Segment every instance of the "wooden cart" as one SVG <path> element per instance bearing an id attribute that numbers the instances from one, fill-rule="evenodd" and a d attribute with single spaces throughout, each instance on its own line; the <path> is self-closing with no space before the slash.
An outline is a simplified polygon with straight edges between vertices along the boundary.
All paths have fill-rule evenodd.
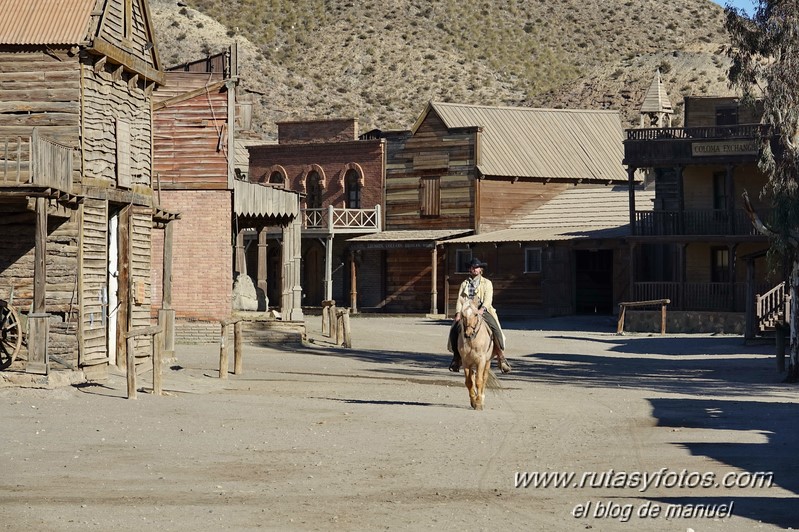
<path id="1" fill-rule="evenodd" d="M 8 301 L 0 299 L 0 370 L 5 369 L 12 365 L 19 355 L 24 343 L 25 321 L 26 316 L 18 311 L 13 305 L 13 288 Z"/>

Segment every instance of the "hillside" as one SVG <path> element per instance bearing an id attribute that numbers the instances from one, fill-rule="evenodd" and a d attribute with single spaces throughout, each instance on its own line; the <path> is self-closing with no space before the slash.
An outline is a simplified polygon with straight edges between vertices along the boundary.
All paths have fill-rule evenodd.
<path id="1" fill-rule="evenodd" d="M 393 0 L 389 2 L 374 0 L 150 0 L 162 63 L 169 66 L 201 58 L 238 42 L 242 86 L 255 95 L 255 125 L 262 134 L 275 137 L 277 121 L 317 118 L 356 117 L 362 129 L 408 129 L 429 100 L 541 107 L 620 108 L 627 126 L 637 124 L 639 103 L 658 67 L 679 114 L 683 94 L 728 94 L 723 9 L 708 0 L 561 0 L 557 3 L 546 0 Z"/>

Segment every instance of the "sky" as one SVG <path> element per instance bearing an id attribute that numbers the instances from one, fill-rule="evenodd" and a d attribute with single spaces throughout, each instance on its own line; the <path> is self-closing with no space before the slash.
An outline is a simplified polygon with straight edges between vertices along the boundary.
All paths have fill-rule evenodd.
<path id="1" fill-rule="evenodd" d="M 754 2 L 751 0 L 712 0 L 713 2 L 718 4 L 722 7 L 726 7 L 728 3 L 734 7 L 745 10 L 750 13 L 753 7 Z"/>

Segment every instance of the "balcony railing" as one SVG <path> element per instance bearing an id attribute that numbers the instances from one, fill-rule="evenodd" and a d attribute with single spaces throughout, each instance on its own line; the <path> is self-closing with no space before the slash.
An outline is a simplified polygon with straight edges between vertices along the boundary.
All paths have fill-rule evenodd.
<path id="1" fill-rule="evenodd" d="M 630 129 L 626 131 L 624 163 L 637 167 L 672 164 L 687 164 L 700 160 L 707 162 L 711 160 L 756 161 L 758 152 L 757 139 L 767 132 L 766 126 L 759 124 L 742 124 L 744 125 L 673 128 Z"/>
<path id="2" fill-rule="evenodd" d="M 34 128 L 33 135 L 26 137 L 21 136 L 6 138 L 0 138 L 0 186 L 12 187 L 37 186 L 56 189 L 65 193 L 71 193 L 73 164 L 71 147 L 65 146 L 39 136 L 38 131 Z"/>
<path id="3" fill-rule="evenodd" d="M 744 210 L 738 209 L 730 216 L 727 210 L 709 210 L 671 211 L 636 211 L 633 234 L 639 236 L 691 235 L 704 236 L 748 236 L 760 234 L 754 229 L 751 221 Z M 768 216 L 768 212 L 761 212 L 761 217 Z"/>
<path id="4" fill-rule="evenodd" d="M 669 310 L 681 310 L 732 312 L 746 312 L 747 283 L 735 283 L 731 284 L 726 282 L 706 283 L 688 282 L 684 283 L 674 282 L 634 282 L 632 300 L 639 301 L 670 298 Z M 764 293 L 771 287 L 767 283 L 756 287 L 756 293 Z"/>
<path id="5" fill-rule="evenodd" d="M 327 207 L 329 208 L 309 208 L 303 209 L 303 232 L 317 232 L 321 234 L 346 233 L 372 233 L 381 231 L 380 205 L 376 205 L 374 209 L 354 209 Z"/>

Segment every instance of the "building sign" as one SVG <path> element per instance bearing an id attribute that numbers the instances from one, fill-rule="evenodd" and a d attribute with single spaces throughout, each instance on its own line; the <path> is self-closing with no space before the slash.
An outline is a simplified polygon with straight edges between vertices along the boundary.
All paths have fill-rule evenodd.
<path id="1" fill-rule="evenodd" d="M 737 155 L 758 155 L 758 147 L 757 142 L 753 139 L 743 139 L 741 140 L 720 141 L 712 142 L 696 142 L 692 143 L 692 156 L 714 156 Z"/>

